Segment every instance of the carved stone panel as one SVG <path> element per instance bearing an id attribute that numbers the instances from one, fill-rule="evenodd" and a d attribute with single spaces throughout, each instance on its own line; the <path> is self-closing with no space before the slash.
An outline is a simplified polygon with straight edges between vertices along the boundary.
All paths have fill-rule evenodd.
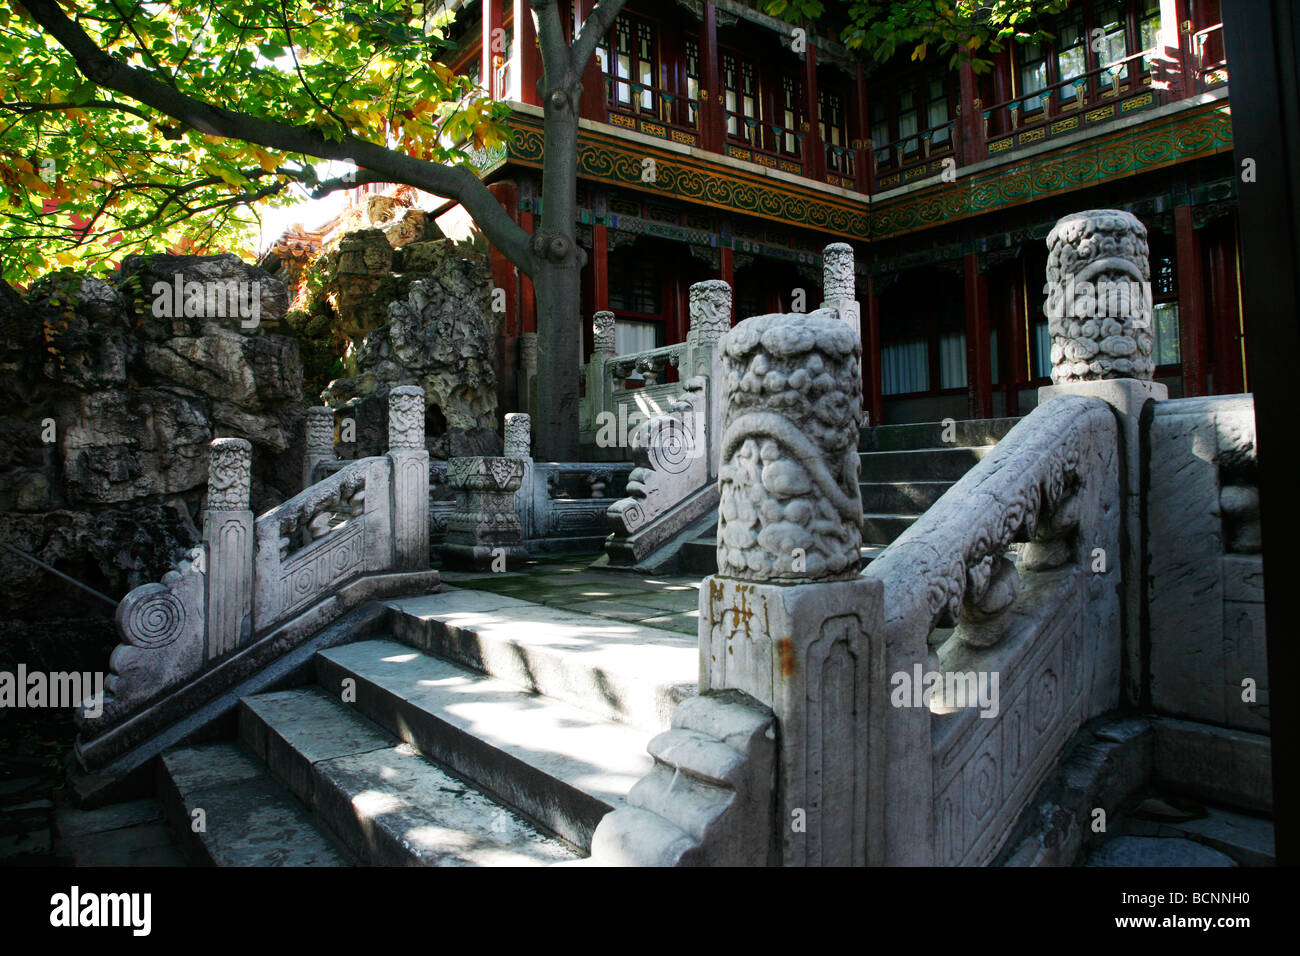
<path id="1" fill-rule="evenodd" d="M 831 312 L 822 310 L 806 315 L 766 315 L 746 319 L 722 339 L 725 411 L 719 473 L 720 506 L 718 573 L 753 581 L 797 582 L 856 576 L 859 565 L 861 506 L 857 447 L 862 416 L 860 347 L 852 331 Z"/>
<path id="2" fill-rule="evenodd" d="M 1128 211 L 1102 209 L 1074 213 L 1059 220 L 1046 240 L 1049 248 L 1045 311 L 1052 340 L 1052 383 L 1117 378 L 1151 379 L 1154 371 L 1152 308 L 1146 227 Z"/>

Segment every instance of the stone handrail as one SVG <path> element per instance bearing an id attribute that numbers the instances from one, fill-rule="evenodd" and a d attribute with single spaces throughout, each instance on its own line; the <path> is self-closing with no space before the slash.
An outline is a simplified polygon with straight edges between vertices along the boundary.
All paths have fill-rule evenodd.
<path id="1" fill-rule="evenodd" d="M 524 546 L 530 553 L 600 547 L 607 533 L 605 513 L 610 504 L 622 491 L 633 466 L 624 462 L 537 462 L 531 456 L 531 417 L 525 413 L 508 413 L 504 422 L 504 456 L 523 461 L 523 476 L 515 496 L 515 506 L 521 523 Z"/>
<path id="2" fill-rule="evenodd" d="M 261 594 L 254 606 L 253 626 L 259 631 L 274 625 L 297 610 L 311 605 L 334 586 L 367 571 L 387 570 L 392 558 L 391 524 L 388 509 L 390 470 L 387 457 L 373 457 L 356 461 L 256 519 L 255 528 L 257 581 Z"/>
<path id="3" fill-rule="evenodd" d="M 1099 500 L 1081 498 L 1101 493 L 1096 484 L 1112 471 L 1115 445 L 1113 416 L 1105 402 L 1076 396 L 1064 396 L 1033 409 L 997 446 L 873 561 L 865 573 L 886 582 L 888 623 L 927 635 L 937 626 L 954 627 L 999 614 L 1017 597 L 1016 569 L 1039 570 L 1078 560 L 1081 543 L 1065 544 L 1085 520 L 1090 524 Z M 1013 545 L 1025 543 L 1017 563 L 1006 557 Z M 963 631 L 968 640 L 989 644 L 990 637 Z"/>
<path id="4" fill-rule="evenodd" d="M 607 448 L 612 457 L 629 457 L 625 441 L 636 422 L 666 411 L 680 394 L 684 383 L 697 376 L 711 377 L 715 367 L 714 347 L 719 337 L 731 326 L 731 289 L 724 281 L 710 280 L 693 284 L 690 290 L 690 325 L 685 342 L 622 355 L 615 355 L 613 312 L 599 312 L 594 316 L 593 347 L 589 362 L 584 367 L 585 390 L 580 409 L 580 436 L 584 444 Z M 678 369 L 679 383 L 662 383 L 658 373 L 668 365 Z M 645 379 L 643 387 L 624 388 L 625 379 L 634 372 L 641 372 Z M 619 440 L 611 446 L 602 441 L 602 429 L 618 428 Z"/>
<path id="5" fill-rule="evenodd" d="M 244 671 L 227 665 L 231 659 L 252 655 L 264 663 L 298 644 L 371 593 L 436 585 L 437 573 L 429 571 L 429 456 L 424 444 L 424 392 L 416 386 L 394 388 L 389 395 L 389 450 L 386 455 L 353 462 L 256 519 L 250 509 L 252 449 L 243 439 L 223 438 L 212 441 L 202 545 L 191 550 L 161 581 L 134 589 L 119 604 L 116 621 L 123 641 L 112 654 L 103 702 L 89 702 L 78 710 L 78 755 L 85 768 L 100 766 L 138 743 L 154 709 L 173 721 L 225 690 Z M 317 451 L 324 451 L 325 428 L 315 429 Z M 359 592 L 356 584 L 374 578 Z"/>
<path id="6" fill-rule="evenodd" d="M 887 668 L 899 696 L 888 714 L 886 781 L 885 862 L 947 865 L 988 863 L 1079 724 L 1117 703 L 1122 643 L 1120 620 L 1120 505 L 1118 425 L 1112 407 L 1097 399 L 1064 394 L 1038 406 L 868 567 L 863 576 L 883 583 Z M 929 637 L 936 627 L 955 628 L 937 651 L 930 650 Z M 933 700 L 915 684 L 929 674 L 935 679 Z M 1002 753 L 999 743 L 1013 739 L 1015 752 Z"/>
<path id="7" fill-rule="evenodd" d="M 731 289 L 725 282 L 713 280 L 690 286 L 691 326 L 678 363 L 681 376 L 678 395 L 667 402 L 663 412 L 642 420 L 630 437 L 631 455 L 637 466 L 629 477 L 626 495 L 608 508 L 609 528 L 614 532 L 605 549 L 612 564 L 639 565 L 716 505 L 721 376 L 717 343 L 731 324 Z M 645 402 L 644 389 L 630 391 L 631 401 Z"/>

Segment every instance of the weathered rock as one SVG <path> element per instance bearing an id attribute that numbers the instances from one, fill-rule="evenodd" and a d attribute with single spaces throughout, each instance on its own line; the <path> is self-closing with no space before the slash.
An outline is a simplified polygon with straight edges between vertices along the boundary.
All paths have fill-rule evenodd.
<path id="1" fill-rule="evenodd" d="M 414 242 L 403 247 L 397 257 L 397 265 L 405 272 L 433 273 L 453 248 L 452 242 L 446 239 Z"/>
<path id="2" fill-rule="evenodd" d="M 408 208 L 389 221 L 379 225 L 389 243 L 397 250 L 426 240 L 442 238 L 442 233 L 429 213 L 422 209 Z"/>
<path id="3" fill-rule="evenodd" d="M 169 255 L 131 255 L 124 258 L 117 286 L 130 296 L 135 317 L 146 337 L 158 341 L 175 336 L 196 336 L 215 312 L 208 307 L 208 297 L 223 298 L 226 306 L 225 323 L 251 331 L 264 323 L 278 323 L 288 310 L 288 292 L 282 281 L 264 270 L 248 264 L 230 253 L 215 256 Z M 203 307 L 191 306 L 189 295 L 192 282 L 202 286 L 205 298 Z M 232 301 L 231 294 L 238 296 L 238 301 Z"/>
<path id="4" fill-rule="evenodd" d="M 206 476 L 206 444 L 212 437 L 212 425 L 200 403 L 168 390 L 83 392 L 59 408 L 59 447 L 63 463 L 64 491 L 69 503 L 87 505 L 120 503 L 143 497 L 189 491 L 201 486 Z"/>
<path id="5" fill-rule="evenodd" d="M 32 300 L 57 312 L 59 317 L 45 323 L 48 346 L 44 367 L 45 376 L 53 381 L 87 389 L 122 386 L 126 381 L 128 364 L 138 349 L 130 339 L 130 324 L 127 301 L 116 289 L 101 280 L 90 277 L 76 277 L 71 281 L 58 277 L 60 281 L 41 282 L 32 291 Z"/>
<path id="6" fill-rule="evenodd" d="M 247 335 L 222 323 L 206 322 L 197 336 L 176 336 L 157 344 L 145 344 L 142 357 L 145 368 L 156 377 L 250 409 L 261 409 L 301 399 L 302 369 L 296 340 L 279 335 Z"/>
<path id="7" fill-rule="evenodd" d="M 187 509 L 175 498 L 169 503 L 161 501 L 105 509 L 94 512 L 62 510 L 33 514 L 0 513 L 0 539 L 20 549 L 109 595 L 120 595 L 141 584 L 159 579 L 185 550 L 198 542 L 198 531 Z M 0 576 L 6 583 L 5 617 L 40 619 L 67 615 L 72 608 L 89 608 L 96 603 L 79 590 L 31 564 L 0 549 Z"/>
<path id="8" fill-rule="evenodd" d="M 388 324 L 369 334 L 355 354 L 357 375 L 332 381 L 321 397 L 339 412 L 340 421 L 351 416 L 356 421 L 356 448 L 339 450 L 345 458 L 382 452 L 387 391 L 399 385 L 419 385 L 426 391 L 426 443 L 434 458 L 467 457 L 498 454 L 501 446 L 496 434 L 496 316 L 487 308 L 488 271 L 481 259 L 445 256 L 428 278 L 412 281 L 406 298 L 390 303 Z"/>
<path id="9" fill-rule="evenodd" d="M 108 280 L 62 273 L 36 281 L 26 296 L 0 284 L 0 394 L 9 399 L 0 409 L 0 521 L 23 533 L 0 536 L 115 597 L 164 573 L 179 552 L 197 540 L 189 514 L 199 511 L 206 489 L 207 442 L 218 435 L 242 438 L 254 443 L 253 507 L 263 509 L 298 491 L 301 474 L 302 371 L 296 340 L 267 332 L 263 325 L 283 317 L 288 295 L 280 280 L 231 256 L 133 256 Z M 5 589 L 0 614 L 19 617 L 49 614 L 41 602 L 54 594 L 64 614 L 86 607 L 86 596 L 31 565 L 23 565 L 20 579 L 31 587 Z M 157 514 L 166 504 L 165 515 L 183 514 L 183 533 L 169 531 Z"/>

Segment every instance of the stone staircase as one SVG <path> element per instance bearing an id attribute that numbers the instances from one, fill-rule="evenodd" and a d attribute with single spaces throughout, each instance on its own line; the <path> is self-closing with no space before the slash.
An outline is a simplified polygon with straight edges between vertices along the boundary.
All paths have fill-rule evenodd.
<path id="1" fill-rule="evenodd" d="M 861 463 L 860 483 L 863 511 L 863 566 L 871 561 L 947 491 L 1006 435 L 1020 418 L 1003 418 L 880 426 L 862 429 L 859 447 Z M 716 519 L 705 530 L 681 546 L 681 570 L 708 574 L 716 572 Z"/>
<path id="2" fill-rule="evenodd" d="M 195 860 L 222 865 L 543 865 L 578 861 L 588 854 L 596 825 L 656 763 L 646 750 L 649 739 L 668 728 L 675 703 L 694 693 L 699 664 L 692 636 L 531 603 L 499 594 L 445 587 L 441 593 L 390 601 L 392 635 L 320 650 L 311 663 L 312 684 L 241 698 L 237 740 L 174 749 L 162 758 L 162 791 L 170 816 Z"/>

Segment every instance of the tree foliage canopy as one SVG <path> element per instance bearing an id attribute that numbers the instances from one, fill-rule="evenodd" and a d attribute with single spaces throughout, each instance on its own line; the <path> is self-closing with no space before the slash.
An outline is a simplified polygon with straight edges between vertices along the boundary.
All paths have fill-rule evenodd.
<path id="1" fill-rule="evenodd" d="M 240 248 L 265 205 L 385 177 L 365 171 L 324 182 L 314 164 L 322 158 L 350 159 L 362 143 L 445 167 L 466 165 L 470 149 L 500 144 L 508 109 L 444 65 L 455 51 L 448 38 L 449 14 L 437 12 L 444 4 L 417 0 L 242 0 L 238 3 L 211 0 L 172 5 L 116 0 L 32 0 L 0 11 L 0 129 L 0 261 L 9 280 L 40 274 L 57 265 L 91 267 L 119 258 L 127 248 L 182 249 L 196 253 Z M 153 96 L 135 97 L 95 83 L 81 67 L 107 53 L 99 67 L 119 70 L 113 86 L 157 86 Z M 285 135 L 235 138 L 243 116 L 266 121 Z M 231 122 L 217 123 L 188 105 L 190 100 L 216 106 Z M 76 31 L 89 43 L 74 59 L 67 44 Z M 170 96 L 180 108 L 165 111 L 148 104 L 150 98 L 168 107 Z M 47 26 L 67 22 L 56 39 Z"/>
<path id="2" fill-rule="evenodd" d="M 948 58 L 949 68 L 968 62 L 976 72 L 984 72 L 992 65 L 989 55 L 1002 51 L 1010 41 L 1040 39 L 1045 35 L 1038 25 L 1039 18 L 1064 11 L 1069 0 L 911 0 L 766 0 L 766 10 L 772 15 L 794 20 L 815 21 L 829 14 L 838 22 L 848 20 L 841 33 L 841 40 L 849 49 L 860 51 L 883 63 L 897 53 L 910 51 L 911 60 L 923 59 L 931 54 Z"/>

